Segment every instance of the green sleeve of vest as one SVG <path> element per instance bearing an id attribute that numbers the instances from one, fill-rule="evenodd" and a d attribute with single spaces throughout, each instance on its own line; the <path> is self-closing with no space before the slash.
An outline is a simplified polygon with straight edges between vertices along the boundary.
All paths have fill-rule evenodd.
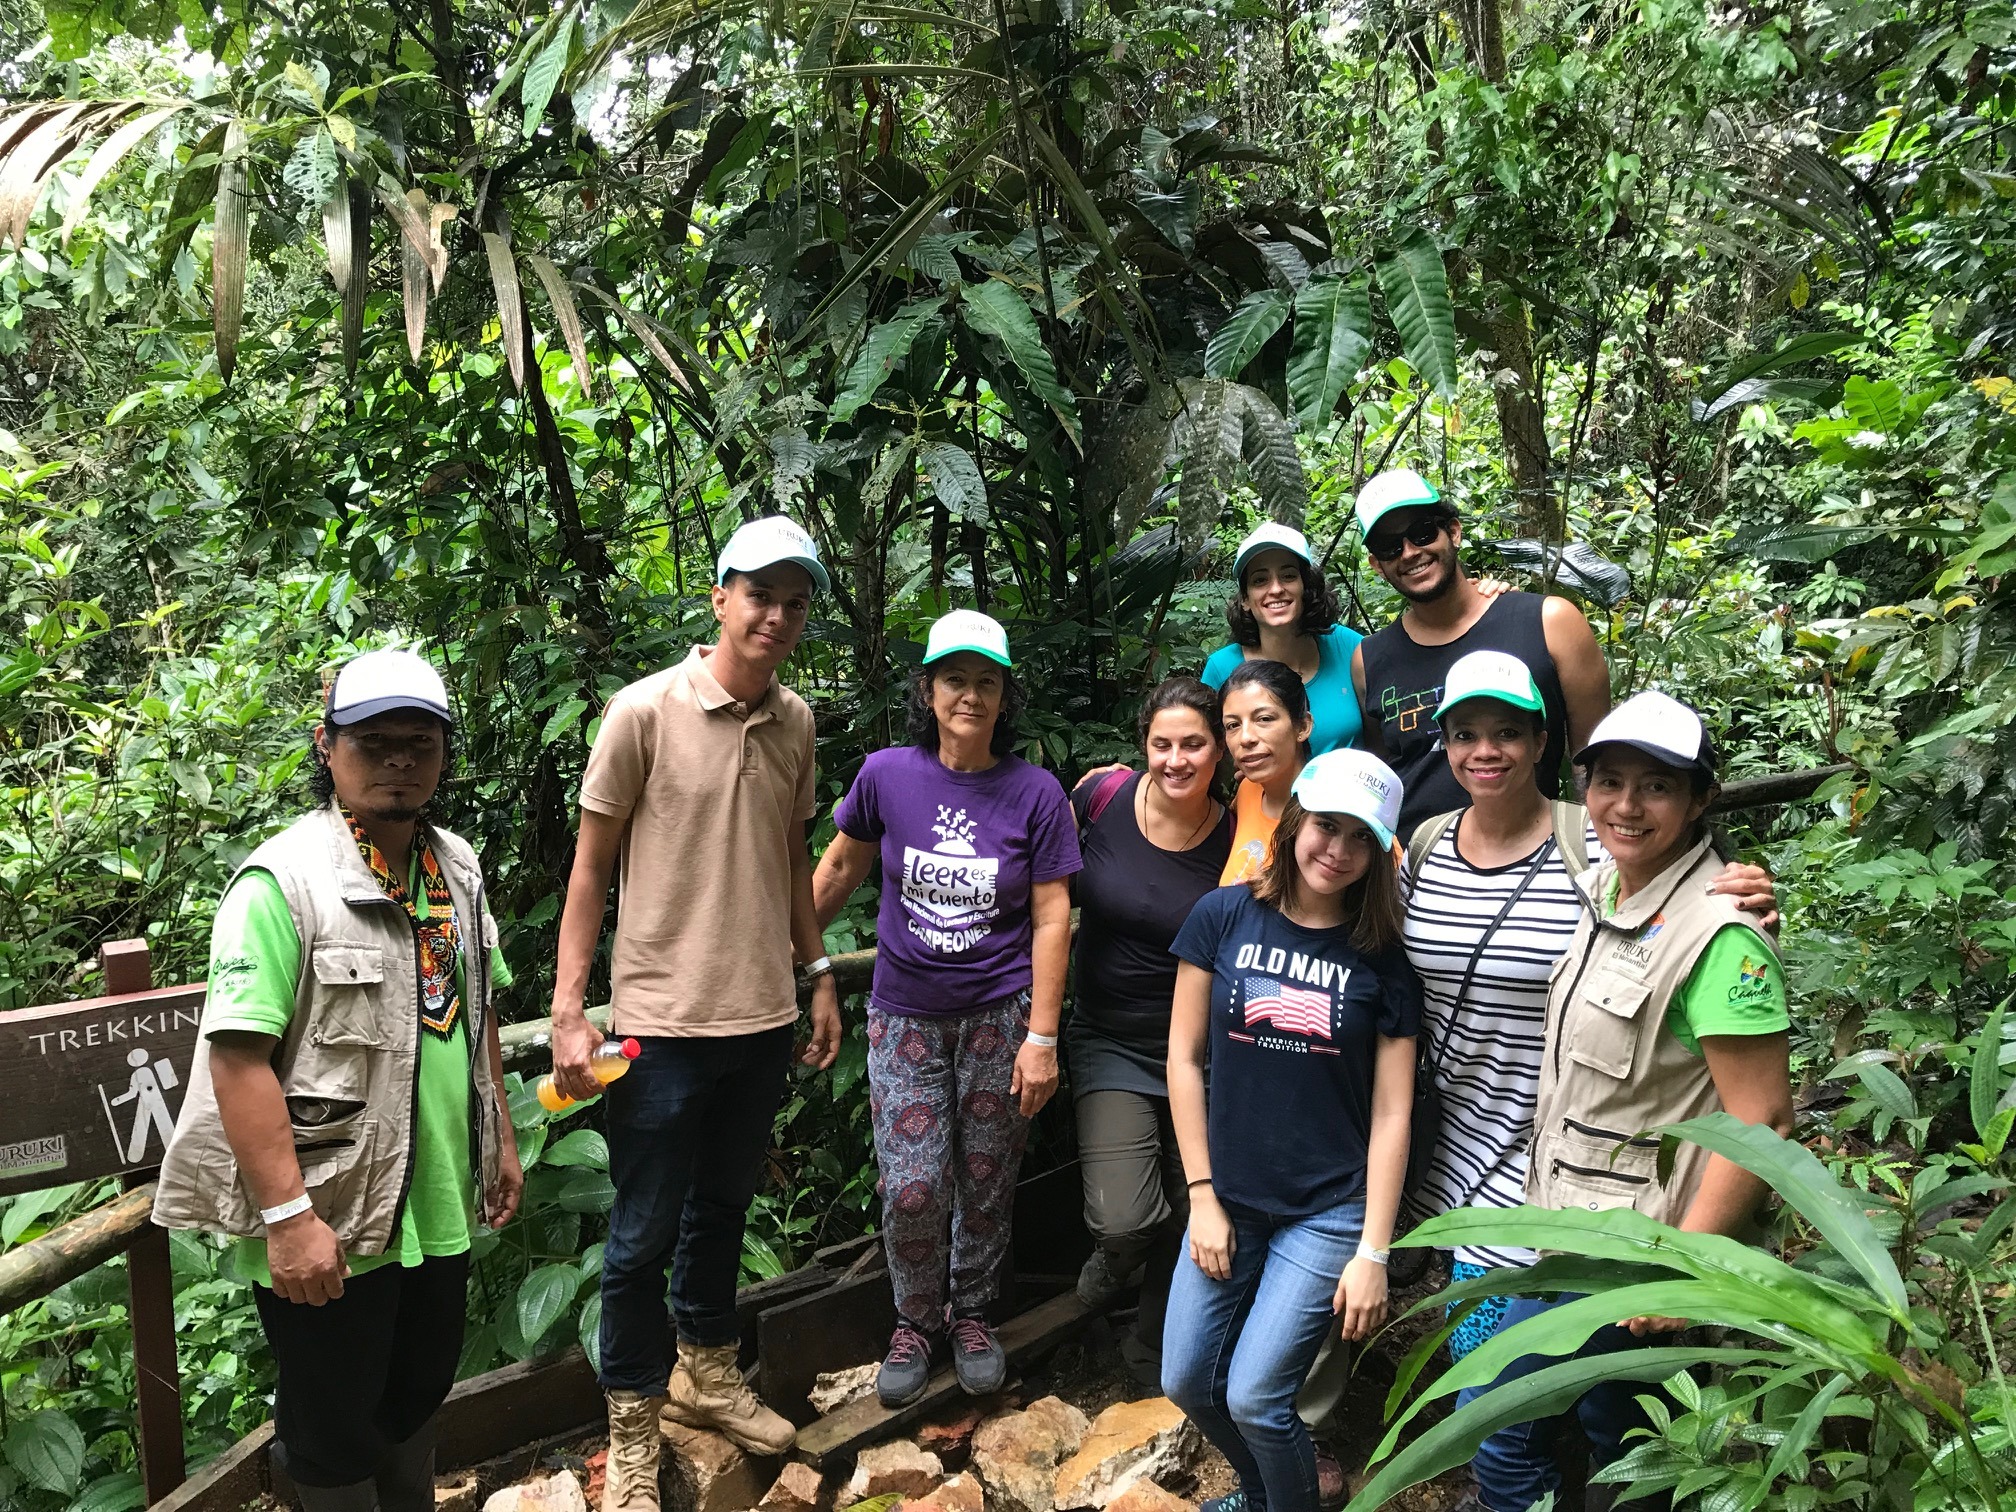
<path id="1" fill-rule="evenodd" d="M 292 1019 L 301 964 L 301 947 L 294 923 L 276 878 L 262 869 L 243 872 L 220 902 L 213 926 L 204 1031 L 206 1037 L 221 1030 L 283 1035 Z"/>
<path id="2" fill-rule="evenodd" d="M 1715 1035 L 1758 1035 L 1782 1032 L 1789 1028 L 1788 999 L 1781 964 L 1748 927 L 1729 923 L 1715 933 L 1669 1009 L 1666 1022 L 1690 1054 L 1700 1055 L 1700 1037 Z"/>

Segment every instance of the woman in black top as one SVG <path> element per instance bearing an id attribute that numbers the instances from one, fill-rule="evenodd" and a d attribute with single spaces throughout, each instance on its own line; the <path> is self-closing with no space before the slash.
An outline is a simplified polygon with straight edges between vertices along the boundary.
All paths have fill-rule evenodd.
<path id="1" fill-rule="evenodd" d="M 1072 798 L 1081 822 L 1083 869 L 1074 882 L 1080 911 L 1074 1011 L 1066 1035 L 1084 1186 L 1085 1218 L 1097 1246 L 1079 1278 L 1079 1293 L 1089 1305 L 1103 1306 L 1124 1291 L 1134 1271 L 1144 1269 L 1137 1327 L 1122 1343 L 1123 1356 L 1144 1382 L 1158 1383 L 1164 1306 L 1188 1206 L 1168 1105 L 1166 1065 L 1171 1004 L 1177 965 L 1169 946 L 1198 899 L 1215 887 L 1233 842 L 1231 816 L 1210 791 L 1223 750 L 1217 695 L 1193 677 L 1169 677 L 1145 700 L 1137 725 L 1148 772 L 1114 771 L 1083 782 Z"/>

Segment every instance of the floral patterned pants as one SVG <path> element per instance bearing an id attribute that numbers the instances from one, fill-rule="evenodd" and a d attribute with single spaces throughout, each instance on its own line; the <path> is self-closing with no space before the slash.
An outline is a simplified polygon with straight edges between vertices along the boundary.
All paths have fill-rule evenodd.
<path id="1" fill-rule="evenodd" d="M 1010 1092 L 1014 1061 L 1027 1029 L 1027 992 L 966 1013 L 930 1018 L 893 1014 L 870 1005 L 867 1026 L 872 1118 L 883 1200 L 883 1235 L 900 1319 L 927 1334 L 944 1332 L 948 1285 L 953 1313 L 978 1315 L 998 1294 L 998 1272 L 1009 1243 L 1015 1183 L 1028 1126 Z"/>

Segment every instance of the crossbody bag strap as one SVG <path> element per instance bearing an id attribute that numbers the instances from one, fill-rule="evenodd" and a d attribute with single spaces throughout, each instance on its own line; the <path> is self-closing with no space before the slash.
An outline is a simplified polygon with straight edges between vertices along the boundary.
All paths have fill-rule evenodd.
<path id="1" fill-rule="evenodd" d="M 1515 887 L 1474 946 L 1453 1002 L 1454 1008 L 1459 1012 L 1476 974 L 1486 947 L 1545 865 L 1549 856 L 1556 848 L 1556 842 L 1551 832 Z M 1424 1052 L 1432 1069 L 1440 1069 L 1434 1054 L 1431 1036 L 1426 1035 L 1424 1022 Z"/>

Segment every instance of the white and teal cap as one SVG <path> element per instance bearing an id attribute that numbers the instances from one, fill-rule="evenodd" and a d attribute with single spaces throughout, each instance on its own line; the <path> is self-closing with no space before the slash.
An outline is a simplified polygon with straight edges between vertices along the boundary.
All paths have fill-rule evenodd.
<path id="1" fill-rule="evenodd" d="M 717 584 L 725 583 L 731 572 L 751 573 L 784 561 L 805 569 L 817 591 L 829 592 L 832 584 L 811 536 L 787 517 L 778 514 L 744 523 L 733 533 L 721 553 L 717 565 Z"/>
<path id="2" fill-rule="evenodd" d="M 1357 495 L 1355 512 L 1362 534 L 1369 534 L 1381 518 L 1393 511 L 1439 503 L 1442 497 L 1434 485 L 1413 469 L 1402 467 L 1382 471 L 1367 482 Z"/>
<path id="3" fill-rule="evenodd" d="M 1341 747 L 1318 755 L 1304 766 L 1293 784 L 1292 795 L 1310 813 L 1349 815 L 1364 822 L 1384 848 L 1391 848 L 1402 805 L 1403 785 L 1397 774 L 1384 762 L 1366 752 Z"/>
<path id="4" fill-rule="evenodd" d="M 408 710 L 432 715 L 448 723 L 454 723 L 443 678 L 428 660 L 410 649 L 390 648 L 360 654 L 344 664 L 331 684 L 325 702 L 325 723 L 339 727 L 349 726 L 389 712 Z"/>
<path id="5" fill-rule="evenodd" d="M 1719 759 L 1698 712 L 1661 691 L 1649 690 L 1635 695 L 1611 711 L 1595 728 L 1588 743 L 1572 757 L 1576 767 L 1589 766 L 1604 745 L 1623 744 L 1639 750 L 1665 765 L 1681 770 L 1698 769 L 1714 777 Z"/>
<path id="6" fill-rule="evenodd" d="M 925 666 L 960 651 L 975 652 L 1005 667 L 1012 667 L 1005 628 L 989 615 L 970 610 L 956 610 L 938 618 L 931 627 L 923 660 Z"/>
<path id="7" fill-rule="evenodd" d="M 1530 670 L 1523 661 L 1507 653 L 1494 650 L 1480 650 L 1463 655 L 1450 668 L 1443 686 L 1443 697 L 1433 716 L 1438 723 L 1458 704 L 1475 698 L 1488 698 L 1537 713 L 1544 713 L 1545 705 Z"/>
<path id="8" fill-rule="evenodd" d="M 1246 536 L 1239 545 L 1233 564 L 1233 579 L 1243 587 L 1243 571 L 1250 559 L 1261 551 L 1272 549 L 1284 550 L 1294 555 L 1307 567 L 1313 567 L 1313 559 L 1308 542 L 1303 533 L 1291 527 L 1270 521 L 1259 526 Z"/>

